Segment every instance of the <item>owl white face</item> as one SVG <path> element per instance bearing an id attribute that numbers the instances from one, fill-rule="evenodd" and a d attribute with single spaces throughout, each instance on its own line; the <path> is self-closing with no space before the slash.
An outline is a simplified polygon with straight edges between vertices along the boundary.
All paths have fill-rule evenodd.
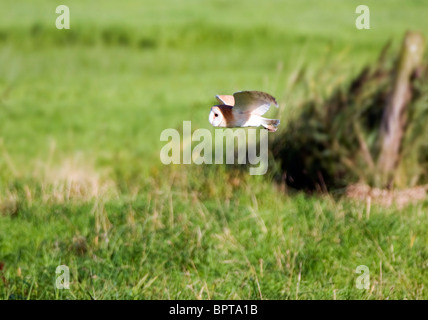
<path id="1" fill-rule="evenodd" d="M 209 116 L 209 121 L 212 125 L 216 127 L 220 125 L 223 120 L 223 115 L 218 107 L 212 107 Z"/>

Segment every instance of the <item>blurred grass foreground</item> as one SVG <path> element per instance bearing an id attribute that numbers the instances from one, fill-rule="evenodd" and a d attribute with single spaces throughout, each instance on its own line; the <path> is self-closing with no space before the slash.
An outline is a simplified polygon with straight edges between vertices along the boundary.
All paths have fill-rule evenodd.
<path id="1" fill-rule="evenodd" d="M 0 299 L 428 299 L 428 234 L 427 169 L 427 52 L 420 54 L 421 62 L 406 68 L 402 40 L 407 30 L 419 30 L 425 38 L 428 25 L 424 1 L 381 0 L 370 2 L 371 30 L 356 30 L 356 1 L 261 1 L 138 1 L 134 0 L 93 2 L 78 0 L 70 2 L 70 30 L 55 29 L 57 1 L 46 0 L 37 2 L 4 0 L 0 7 Z M 229 94 L 241 90 L 262 90 L 278 98 L 282 130 L 270 135 L 269 172 L 263 176 L 249 176 L 248 171 L 225 165 L 164 165 L 159 161 L 160 133 L 167 128 L 181 129 L 184 120 L 192 120 L 192 129 L 213 129 L 206 120 L 216 94 Z M 379 162 L 387 132 L 400 133 L 392 166 Z M 386 115 L 397 106 L 406 113 L 405 126 L 399 118 L 399 130 L 385 131 Z M 57 288 L 57 266 L 66 265 L 70 271 L 70 289 Z M 359 265 L 368 267 L 369 286 L 359 289 Z M 403 103 L 391 104 L 395 92 L 409 92 Z M 394 201 L 398 197 L 414 197 L 417 201 Z M 391 44 L 382 51 L 388 38 Z"/>

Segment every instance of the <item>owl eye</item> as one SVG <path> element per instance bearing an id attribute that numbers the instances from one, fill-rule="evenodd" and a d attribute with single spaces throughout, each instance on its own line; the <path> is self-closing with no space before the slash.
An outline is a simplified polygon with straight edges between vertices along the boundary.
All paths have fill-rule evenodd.
<path id="1" fill-rule="evenodd" d="M 217 115 L 219 114 L 215 114 L 215 117 L 219 116 Z"/>

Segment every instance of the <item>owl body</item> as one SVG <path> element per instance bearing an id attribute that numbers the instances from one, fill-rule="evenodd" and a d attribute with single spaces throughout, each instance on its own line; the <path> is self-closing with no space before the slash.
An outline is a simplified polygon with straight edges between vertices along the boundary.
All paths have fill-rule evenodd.
<path id="1" fill-rule="evenodd" d="M 277 105 L 276 100 L 271 96 L 269 94 L 258 91 L 243 91 L 237 92 L 232 96 L 228 95 L 219 95 L 215 97 L 224 104 L 212 106 L 209 116 L 209 122 L 216 127 L 253 127 L 262 126 L 272 132 L 276 131 L 280 121 L 275 119 L 269 119 L 261 117 L 269 108 L 271 104 Z"/>

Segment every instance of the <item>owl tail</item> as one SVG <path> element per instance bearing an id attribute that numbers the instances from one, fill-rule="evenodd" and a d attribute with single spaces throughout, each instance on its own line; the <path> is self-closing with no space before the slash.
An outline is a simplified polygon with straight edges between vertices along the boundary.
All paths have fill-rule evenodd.
<path id="1" fill-rule="evenodd" d="M 265 128 L 270 132 L 273 132 L 277 131 L 277 127 L 280 123 L 280 120 L 276 119 L 273 119 L 261 118 L 261 125 Z"/>

